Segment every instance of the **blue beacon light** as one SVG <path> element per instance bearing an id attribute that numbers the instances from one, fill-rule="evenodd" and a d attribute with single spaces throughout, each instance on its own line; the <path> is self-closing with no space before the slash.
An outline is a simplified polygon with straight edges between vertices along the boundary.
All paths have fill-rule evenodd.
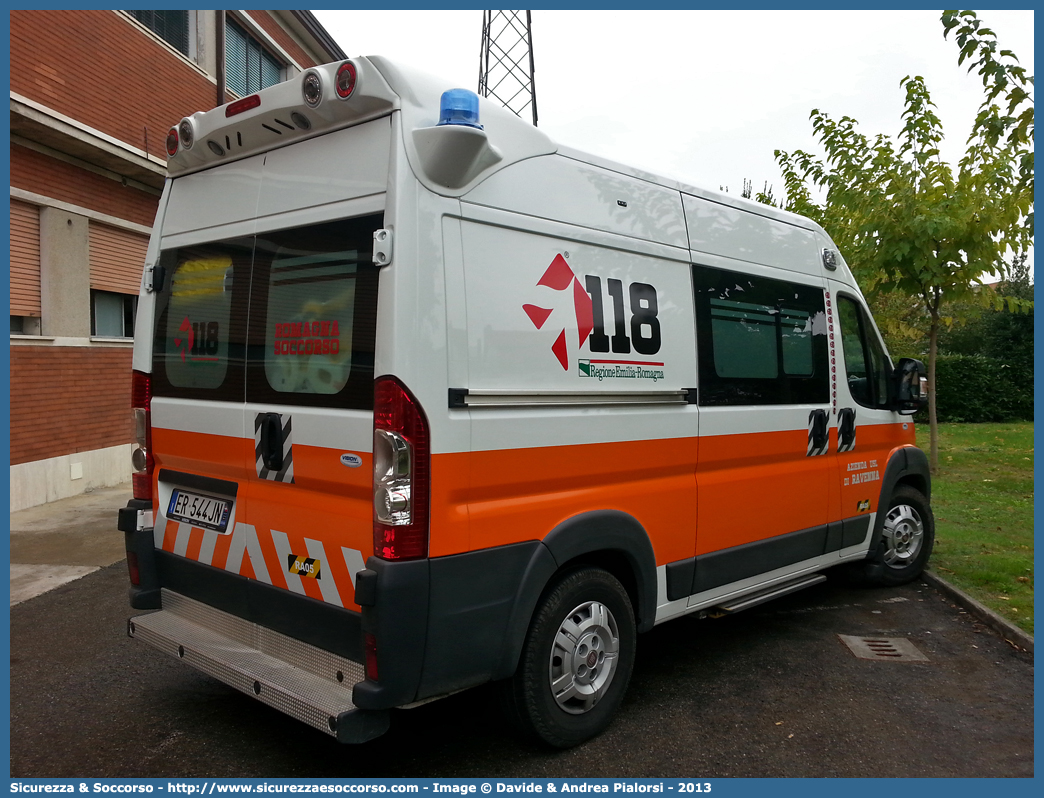
<path id="1" fill-rule="evenodd" d="M 461 125 L 483 130 L 483 126 L 479 123 L 478 94 L 466 89 L 451 89 L 444 92 L 441 97 L 440 108 L 440 119 L 437 126 L 448 125 Z"/>

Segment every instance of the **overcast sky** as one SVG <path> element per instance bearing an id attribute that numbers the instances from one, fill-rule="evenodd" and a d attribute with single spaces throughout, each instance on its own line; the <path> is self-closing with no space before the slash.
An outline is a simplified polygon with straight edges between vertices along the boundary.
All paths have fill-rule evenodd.
<path id="1" fill-rule="evenodd" d="M 856 118 L 864 135 L 899 133 L 904 94 L 898 82 L 906 75 L 923 75 L 945 129 L 942 157 L 956 165 L 983 95 L 980 77 L 957 65 L 958 49 L 953 37 L 944 40 L 939 11 L 532 11 L 539 127 L 560 143 L 711 189 L 726 187 L 738 194 L 746 177 L 760 190 L 766 181 L 782 194 L 782 179 L 772 151 L 815 150 L 809 114 L 816 107 L 838 119 L 845 115 Z M 469 89 L 477 89 L 482 11 L 316 11 L 317 17 L 350 56 L 378 54 L 417 66 Z M 1032 74 L 1034 50 L 1033 11 L 983 11 L 978 16 L 996 32 L 1001 48 L 1013 50 Z"/>

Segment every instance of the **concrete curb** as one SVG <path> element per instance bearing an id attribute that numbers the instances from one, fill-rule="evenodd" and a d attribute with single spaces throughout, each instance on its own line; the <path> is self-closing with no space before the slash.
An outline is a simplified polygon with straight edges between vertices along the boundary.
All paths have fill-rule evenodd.
<path id="1" fill-rule="evenodd" d="M 964 608 L 967 612 L 992 629 L 1008 642 L 1031 653 L 1034 651 L 1034 638 L 1026 632 L 945 580 L 933 571 L 926 569 L 922 574 L 922 580 Z"/>

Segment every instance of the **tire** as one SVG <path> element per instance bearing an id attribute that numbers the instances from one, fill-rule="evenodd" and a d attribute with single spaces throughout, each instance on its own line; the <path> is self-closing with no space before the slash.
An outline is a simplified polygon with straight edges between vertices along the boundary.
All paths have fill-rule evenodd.
<path id="1" fill-rule="evenodd" d="M 927 501 L 921 493 L 912 487 L 903 485 L 896 489 L 887 505 L 881 538 L 876 548 L 866 561 L 852 565 L 851 574 L 858 583 L 875 586 L 894 586 L 908 583 L 919 577 L 925 568 L 934 545 L 934 517 Z"/>
<path id="2" fill-rule="evenodd" d="M 501 685 L 503 700 L 511 723 L 526 735 L 558 748 L 572 747 L 596 736 L 607 728 L 621 703 L 633 671 L 636 629 L 631 602 L 621 583 L 607 571 L 591 566 L 565 574 L 553 583 L 538 606 L 528 631 L 516 673 Z"/>

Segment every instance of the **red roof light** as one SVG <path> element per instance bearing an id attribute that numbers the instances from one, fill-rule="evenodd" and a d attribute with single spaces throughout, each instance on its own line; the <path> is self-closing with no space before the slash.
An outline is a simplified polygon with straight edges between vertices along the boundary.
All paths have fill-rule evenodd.
<path id="1" fill-rule="evenodd" d="M 346 61 L 339 66 L 336 73 L 335 84 L 337 94 L 342 99 L 347 99 L 353 92 L 356 85 L 357 75 L 356 68 L 350 61 Z"/>
<path id="2" fill-rule="evenodd" d="M 168 156 L 172 157 L 177 154 L 179 141 L 178 138 L 178 133 L 176 128 L 172 127 L 167 134 L 165 146 Z"/>
<path id="3" fill-rule="evenodd" d="M 254 94 L 233 102 L 226 106 L 225 114 L 226 118 L 233 116 L 260 106 L 261 102 L 259 95 Z"/>

